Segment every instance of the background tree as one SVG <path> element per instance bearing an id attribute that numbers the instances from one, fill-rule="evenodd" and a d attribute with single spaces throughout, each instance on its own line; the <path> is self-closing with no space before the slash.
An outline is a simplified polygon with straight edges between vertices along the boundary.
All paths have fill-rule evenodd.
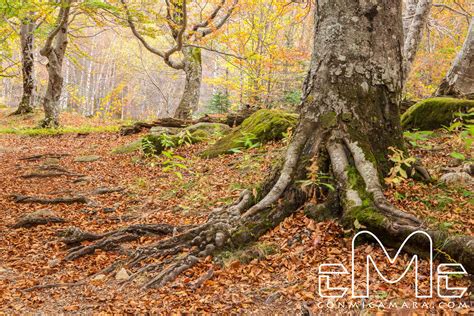
<path id="1" fill-rule="evenodd" d="M 222 0 L 209 14 L 205 19 L 202 15 L 202 10 L 198 21 L 193 24 L 189 23 L 188 5 L 186 0 L 174 0 L 166 1 L 166 22 L 174 42 L 174 46 L 166 51 L 159 50 L 151 46 L 145 38 L 140 33 L 135 25 L 132 14 L 125 0 L 121 0 L 126 12 L 128 24 L 133 33 L 140 41 L 147 50 L 156 55 L 161 57 L 167 65 L 175 69 L 184 71 L 185 75 L 185 85 L 183 94 L 174 115 L 177 118 L 190 119 L 192 110 L 197 108 L 199 101 L 200 92 L 202 77 L 202 70 L 201 47 L 190 45 L 189 42 L 193 40 L 197 41 L 211 34 L 222 27 L 230 17 L 237 5 L 237 0 L 234 0 L 231 5 L 227 7 L 225 12 L 221 13 L 221 11 L 225 10 L 226 0 Z M 176 60 L 172 56 L 178 52 L 183 55 Z"/>
<path id="2" fill-rule="evenodd" d="M 48 73 L 48 84 L 45 96 L 44 95 L 43 105 L 45 117 L 41 125 L 44 127 L 59 127 L 59 100 L 61 95 L 63 84 L 63 77 L 62 70 L 63 62 L 68 42 L 68 31 L 72 0 L 60 0 L 56 24 L 53 30 L 48 35 L 45 43 L 43 47 L 40 51 L 41 55 L 47 58 L 48 62 L 46 66 Z"/>
<path id="3" fill-rule="evenodd" d="M 467 96 L 474 99 L 474 18 L 471 18 L 471 20 L 467 36 L 464 42 L 464 44 L 460 51 L 454 60 L 452 65 L 436 92 L 436 95 L 441 96 L 454 96 L 456 97 Z"/>

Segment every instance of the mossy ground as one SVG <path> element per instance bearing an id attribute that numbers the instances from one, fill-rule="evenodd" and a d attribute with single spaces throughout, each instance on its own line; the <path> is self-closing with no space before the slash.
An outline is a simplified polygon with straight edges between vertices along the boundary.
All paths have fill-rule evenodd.
<path id="1" fill-rule="evenodd" d="M 456 98 L 439 97 L 441 98 L 434 98 L 426 99 L 417 103 L 408 109 L 401 117 L 402 126 L 406 129 L 432 130 L 448 126 L 456 117 L 456 113 L 461 112 L 467 112 L 469 109 L 474 108 L 474 100 L 454 99 Z"/>

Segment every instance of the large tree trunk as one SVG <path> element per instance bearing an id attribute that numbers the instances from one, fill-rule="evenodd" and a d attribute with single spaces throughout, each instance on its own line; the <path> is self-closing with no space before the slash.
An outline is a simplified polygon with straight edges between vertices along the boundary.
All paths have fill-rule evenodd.
<path id="1" fill-rule="evenodd" d="M 192 119 L 192 111 L 197 109 L 199 104 L 200 92 L 202 77 L 202 71 L 201 48 L 187 47 L 183 49 L 184 61 L 185 85 L 183 93 L 179 104 L 175 112 L 174 118 L 185 119 Z"/>
<path id="2" fill-rule="evenodd" d="M 435 94 L 438 96 L 448 96 L 461 97 L 466 96 L 470 98 L 474 98 L 474 18 L 471 18 L 469 29 L 463 46 L 454 61 L 446 76 L 441 83 Z"/>
<path id="3" fill-rule="evenodd" d="M 36 25 L 29 20 L 21 22 L 20 31 L 21 46 L 22 58 L 22 70 L 23 90 L 23 94 L 21 100 L 17 109 L 12 115 L 17 115 L 29 113 L 33 111 L 33 103 L 34 81 L 34 56 L 33 52 L 34 44 L 34 35 L 33 33 Z"/>
<path id="4" fill-rule="evenodd" d="M 389 245 L 399 246 L 412 231 L 423 230 L 432 235 L 440 259 L 445 254 L 464 265 L 469 272 L 474 272 L 474 243 L 472 237 L 452 236 L 423 227 L 418 219 L 393 207 L 386 199 L 383 193 L 380 177 L 386 173 L 389 166 L 387 159 L 391 147 L 404 149 L 398 109 L 403 85 L 403 35 L 400 0 L 376 0 L 370 1 L 333 0 L 317 2 L 314 50 L 309 73 L 305 85 L 299 123 L 287 150 L 285 158 L 263 185 L 255 190 L 256 194 L 246 190 L 234 205 L 212 211 L 206 223 L 137 251 L 125 265 L 137 271 L 131 279 L 144 272 L 162 270 L 159 274 L 148 282 L 145 287 L 162 286 L 203 258 L 225 247 L 238 247 L 255 240 L 304 204 L 313 210 L 312 215 L 329 211 L 347 227 L 353 228 L 355 222 L 359 222 Z M 73 248 L 67 259 L 72 259 L 93 252 L 98 248 L 107 249 L 127 240 L 139 238 L 144 232 L 136 231 L 131 235 L 120 230 L 102 235 L 91 245 Z M 326 192 L 327 198 L 323 203 L 311 205 L 315 200 L 323 201 L 326 196 L 314 192 L 320 192 L 317 179 L 320 172 L 332 174 L 336 192 Z M 90 240 L 90 234 L 75 230 L 71 231 L 67 243 Z M 149 257 L 167 257 L 162 263 L 145 264 Z M 419 241 L 416 245 L 410 244 L 409 251 L 418 251 L 425 241 Z M 312 187 L 303 189 L 300 180 L 312 180 Z"/>

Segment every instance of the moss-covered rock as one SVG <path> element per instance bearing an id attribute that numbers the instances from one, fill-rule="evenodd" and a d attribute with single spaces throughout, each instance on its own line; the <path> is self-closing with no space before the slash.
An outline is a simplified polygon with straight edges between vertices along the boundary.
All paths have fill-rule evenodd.
<path id="1" fill-rule="evenodd" d="M 202 156 L 208 158 L 215 157 L 221 154 L 231 153 L 233 149 L 241 149 L 248 147 L 249 143 L 255 144 L 260 143 L 262 144 L 274 140 L 282 139 L 289 128 L 296 125 L 298 118 L 297 114 L 285 112 L 280 110 L 273 110 L 263 109 L 256 112 L 249 117 L 238 127 L 212 145 L 202 153 Z"/>
<path id="2" fill-rule="evenodd" d="M 124 154 L 131 153 L 135 151 L 140 149 L 142 144 L 142 140 L 140 139 L 128 144 L 114 148 L 112 151 L 113 154 Z"/>
<path id="3" fill-rule="evenodd" d="M 196 124 L 195 124 L 185 128 L 186 129 L 183 130 L 191 132 L 189 133 L 194 133 L 198 131 L 202 131 L 206 132 L 209 136 L 226 134 L 227 133 L 231 130 L 230 126 L 226 125 L 227 124 L 215 123 L 201 122 Z"/>
<path id="4" fill-rule="evenodd" d="M 440 128 L 444 126 L 448 126 L 456 117 L 456 112 L 467 112 L 469 109 L 474 107 L 474 100 L 454 99 L 456 98 L 439 97 L 441 98 L 432 98 L 424 100 L 410 107 L 401 117 L 402 126 L 406 129 L 432 130 Z"/>

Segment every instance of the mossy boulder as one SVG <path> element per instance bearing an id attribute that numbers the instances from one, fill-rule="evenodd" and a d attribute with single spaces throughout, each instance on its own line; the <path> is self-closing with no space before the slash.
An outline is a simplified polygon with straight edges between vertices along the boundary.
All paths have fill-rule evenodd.
<path id="1" fill-rule="evenodd" d="M 131 153 L 135 151 L 140 149 L 142 144 L 142 140 L 140 139 L 128 144 L 114 148 L 112 151 L 113 154 L 124 154 Z"/>
<path id="2" fill-rule="evenodd" d="M 433 130 L 445 126 L 449 126 L 456 117 L 456 113 L 461 112 L 465 112 L 474 107 L 474 100 L 469 100 L 443 97 L 439 98 L 430 98 L 417 103 L 409 108 L 401 117 L 402 126 L 406 129 Z"/>
<path id="3" fill-rule="evenodd" d="M 261 143 L 262 144 L 274 140 L 278 140 L 283 138 L 288 129 L 295 126 L 299 115 L 279 110 L 273 110 L 263 109 L 256 112 L 242 122 L 243 123 L 203 152 L 201 156 L 209 158 L 214 157 L 222 154 L 231 153 L 233 149 L 243 149 L 247 147 L 249 142 L 253 144 Z"/>
<path id="4" fill-rule="evenodd" d="M 228 125 L 219 123 L 199 122 L 184 129 L 185 131 L 189 131 L 190 133 L 194 133 L 198 131 L 202 131 L 206 132 L 210 136 L 229 133 L 228 132 L 232 129 Z"/>

